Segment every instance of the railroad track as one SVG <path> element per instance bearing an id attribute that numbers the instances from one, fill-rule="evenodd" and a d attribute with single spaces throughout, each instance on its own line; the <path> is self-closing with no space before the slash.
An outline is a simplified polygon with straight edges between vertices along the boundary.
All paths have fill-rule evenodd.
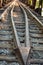
<path id="1" fill-rule="evenodd" d="M 11 6 L 8 7 L 7 10 L 5 10 L 6 12 L 3 12 L 4 13 L 3 16 L 6 15 L 6 17 L 3 23 L 3 21 L 0 21 L 0 65 L 19 65 L 19 63 L 20 61 L 18 60 L 18 57 L 16 56 L 15 51 L 13 51 L 13 46 L 15 47 L 14 45 L 15 45 L 16 42 L 15 42 L 14 32 L 13 32 L 13 26 L 12 26 L 12 22 L 11 22 L 11 10 L 12 10 L 12 3 Z M 8 13 L 6 14 L 6 13 Z M 19 62 L 18 61 L 19 61 Z"/>
<path id="2" fill-rule="evenodd" d="M 24 7 L 19 6 L 18 2 L 17 4 L 14 8 L 13 6 L 12 13 L 11 11 L 13 18 L 12 16 L 12 21 L 15 35 L 17 43 L 18 44 L 16 44 L 18 49 L 20 50 L 18 50 L 20 53 L 21 58 L 22 56 L 21 60 L 22 58 L 23 64 L 25 64 L 26 65 L 27 59 L 30 49 L 29 37 L 28 33 L 29 34 L 27 29 L 28 27 L 28 22 L 26 21 L 28 21 L 26 12 L 25 11 L 23 8 Z M 26 54 L 25 55 L 25 53 L 26 53 Z"/>
<path id="3" fill-rule="evenodd" d="M 40 64 L 41 65 L 41 62 L 43 64 L 43 32 L 42 31 L 43 31 L 43 29 L 42 28 L 40 29 L 40 27 L 38 27 L 39 24 L 38 25 L 36 23 L 38 21 L 36 20 L 37 18 L 36 19 L 35 18 L 33 18 L 33 16 L 35 17 L 34 14 L 32 14 L 32 12 L 31 11 L 29 11 L 29 9 L 22 3 L 19 4 L 24 8 L 27 14 L 27 17 L 28 17 L 28 26 L 30 27 L 28 29 L 29 30 L 29 37 L 31 38 L 29 40 L 30 41 L 31 51 L 30 51 L 30 55 L 27 62 L 27 65 L 29 64 L 36 64 L 37 65 L 37 64 L 39 65 Z M 33 15 L 32 17 L 31 14 Z M 31 12 L 31 13 L 30 12 Z M 35 22 L 36 21 L 36 22 Z M 29 62 L 29 63 L 28 62 Z"/>
<path id="4" fill-rule="evenodd" d="M 43 25 L 43 16 L 41 16 L 31 9 L 29 8 L 31 11 L 42 23 Z"/>
<path id="5" fill-rule="evenodd" d="M 40 18 L 39 16 L 38 17 L 37 16 L 35 16 L 36 14 L 34 13 L 33 15 L 33 11 L 30 10 L 30 8 L 28 9 L 28 7 L 26 5 L 23 4 L 21 2 L 22 6 L 24 6 L 28 11 L 27 14 L 31 16 L 33 21 L 33 19 L 36 20 L 35 24 L 37 24 L 40 29 L 43 29 L 43 17 Z M 28 12 L 30 13 L 28 14 Z M 35 14 L 35 15 L 34 14 Z M 38 17 L 39 17 L 39 18 Z M 42 19 L 42 20 L 41 19 Z M 42 31 L 43 31 L 43 30 Z"/>
<path id="6" fill-rule="evenodd" d="M 18 20 L 20 20 L 21 21 L 21 19 L 19 18 L 19 15 L 22 15 L 17 13 L 17 12 L 16 15 L 13 17 L 13 20 L 15 24 L 14 26 L 15 26 L 16 32 L 17 33 L 17 37 L 16 36 L 17 40 L 20 40 L 18 41 L 19 43 L 17 44 L 19 48 L 20 47 L 19 49 L 23 60 L 25 64 L 26 65 L 26 63 L 27 63 L 27 65 L 29 64 L 38 64 L 39 65 L 40 64 L 40 65 L 43 64 L 43 46 L 42 45 L 43 45 L 43 32 L 42 33 L 43 29 L 40 29 L 40 27 L 39 27 L 40 25 L 39 24 L 37 25 L 36 22 L 42 22 L 39 20 L 32 14 L 32 16 L 31 16 L 30 11 L 27 8 L 24 7 L 22 3 L 20 3 L 20 6 L 22 9 L 23 10 L 23 13 L 25 10 L 26 18 L 22 18 L 23 21 L 24 21 L 23 19 L 25 19 L 26 20 L 27 19 L 27 21 L 24 23 L 24 26 L 21 26 Z M 21 43 L 22 41 L 20 41 L 21 39 L 23 39 L 23 38 L 19 38 L 19 37 L 23 37 L 22 35 L 21 32 L 19 32 L 20 30 L 23 32 L 23 30 L 21 29 L 23 27 L 24 30 L 24 26 L 25 26 L 25 32 L 26 32 L 25 36 L 24 37 L 25 38 L 25 41 L 26 39 L 30 39 L 28 40 L 28 43 L 25 43 L 24 46 L 22 47 Z M 27 55 L 26 55 L 26 49 L 25 48 L 28 48 L 30 52 L 29 57 L 28 57 L 28 52 Z M 28 25 L 27 25 L 29 28 L 27 28 L 27 30 L 29 31 L 28 33 L 29 33 L 29 35 L 27 34 L 27 32 L 26 32 L 26 27 L 25 25 L 28 22 Z M 19 7 L 18 8 L 17 7 L 15 7 L 14 12 L 16 11 L 18 12 L 18 9 L 20 14 L 20 10 Z M 25 55 L 26 55 L 26 60 L 25 60 L 24 56 L 25 57 Z M 26 37 L 26 34 L 28 35 L 27 38 L 25 38 Z M 31 51 L 30 50 L 29 47 L 31 47 Z M 33 19 L 33 15 L 35 19 Z M 28 36 L 30 37 L 28 38 Z M 27 45 L 26 47 L 25 45 Z M 25 53 L 23 51 L 25 51 Z M 18 23 L 19 23 L 19 26 Z M 19 28 L 19 31 L 18 31 Z M 18 32 L 19 32 L 19 35 Z M 24 50 L 23 47 L 24 47 Z M 17 16 L 15 17 L 15 16 Z M 27 18 L 27 17 L 29 17 Z M 29 41 L 31 41 L 29 42 Z M 29 46 L 28 45 L 29 44 Z M 26 61 L 27 60 L 27 62 Z M 17 9 L 16 8 L 17 8 Z M 16 9 L 16 10 L 15 9 Z M 38 26 L 39 25 L 39 26 Z M 21 35 L 20 34 L 21 34 Z M 18 38 L 17 37 L 18 37 Z M 27 41 L 26 41 L 27 42 Z M 21 46 L 21 47 L 20 47 Z M 25 47 L 24 46 L 25 46 Z M 21 48 L 22 47 L 22 48 Z M 22 51 L 22 52 L 21 51 Z M 27 58 L 28 57 L 28 58 Z M 27 59 L 28 59 L 28 60 Z M 40 62 L 39 62 L 40 61 Z"/>
<path id="7" fill-rule="evenodd" d="M 6 9 L 11 5 L 11 2 L 7 4 L 7 5 L 0 9 L 0 17 Z"/>
<path id="8" fill-rule="evenodd" d="M 4 20 L 0 21 L 0 64 L 5 65 L 42 65 L 43 63 L 43 34 L 42 29 L 43 31 L 42 27 L 43 28 L 42 24 L 40 23 L 41 21 L 35 17 L 34 16 L 33 14 L 31 15 L 29 10 L 24 6 L 24 4 L 18 1 L 14 2 L 13 3 L 13 4 L 7 8 L 7 9 L 4 13 L 2 17 L 3 20 L 3 18 L 6 14 L 5 20 L 3 21 Z M 40 24 L 35 23 L 37 22 Z M 40 25 L 41 27 L 42 28 L 39 27 Z"/>

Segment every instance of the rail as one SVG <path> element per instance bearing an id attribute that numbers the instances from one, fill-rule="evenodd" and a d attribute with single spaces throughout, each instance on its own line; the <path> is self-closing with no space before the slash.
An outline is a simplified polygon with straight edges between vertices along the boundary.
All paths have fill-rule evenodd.
<path id="1" fill-rule="evenodd" d="M 9 3 L 5 5 L 5 6 L 0 9 L 1 10 L 2 10 L 10 5 L 12 2 Z"/>
<path id="2" fill-rule="evenodd" d="M 10 8 L 13 6 L 13 1 L 12 4 L 8 7 L 7 8 L 1 15 L 0 18 L 3 22 L 4 21 L 6 16 L 9 9 Z M 6 13 L 6 14 L 5 15 L 5 13 Z"/>
<path id="3" fill-rule="evenodd" d="M 30 15 L 32 17 L 32 19 L 36 20 L 36 22 L 35 22 L 40 29 L 43 29 L 43 23 L 27 8 L 27 6 L 24 4 L 23 3 L 19 2 L 20 5 L 22 5 L 26 11 L 28 12 L 27 14 L 28 14 L 28 16 Z M 30 13 L 30 14 L 29 14 Z"/>
<path id="4" fill-rule="evenodd" d="M 11 12 L 11 16 L 12 24 L 15 36 L 18 48 L 20 45 L 20 44 L 17 33 L 15 26 L 15 22 L 13 20 L 13 10 L 15 6 L 14 5 Z"/>
<path id="5" fill-rule="evenodd" d="M 29 43 L 28 18 L 27 18 L 27 15 L 24 9 L 21 5 L 20 7 L 23 11 L 24 12 L 24 16 L 25 16 L 25 26 L 26 26 L 25 29 L 26 30 L 25 35 L 27 35 L 25 37 L 26 38 L 26 44 L 25 45 L 26 45 L 26 47 L 21 47 L 21 44 L 20 44 L 19 38 L 18 38 L 18 34 L 17 34 L 16 27 L 15 27 L 15 21 L 13 20 L 13 10 L 15 6 L 14 5 L 11 12 L 12 26 L 13 26 L 14 34 L 16 39 L 16 44 L 18 48 L 20 53 L 20 54 L 25 65 L 26 65 L 27 60 L 30 51 L 30 42 Z M 24 53 L 22 53 L 24 49 L 25 51 Z M 27 57 L 25 58 L 25 56 Z M 26 52 L 26 54 L 25 53 Z M 26 51 L 27 50 L 27 51 Z M 25 54 L 25 55 L 24 55 Z M 25 58 L 25 59 L 24 58 Z"/>
<path id="6" fill-rule="evenodd" d="M 18 38 L 17 32 L 15 27 L 15 23 L 13 19 L 13 10 L 15 7 L 14 5 L 11 11 L 11 18 L 12 22 L 11 20 L 12 24 L 12 25 L 15 37 L 16 49 L 16 51 L 17 55 L 19 53 L 18 57 L 19 55 L 20 57 L 21 58 L 19 58 L 22 65 L 24 65 L 24 64 L 21 57 L 20 55 L 20 51 L 19 51 L 21 46 L 20 43 L 19 39 Z M 15 50 L 14 46 L 13 49 Z M 18 53 L 17 52 L 18 50 Z"/>

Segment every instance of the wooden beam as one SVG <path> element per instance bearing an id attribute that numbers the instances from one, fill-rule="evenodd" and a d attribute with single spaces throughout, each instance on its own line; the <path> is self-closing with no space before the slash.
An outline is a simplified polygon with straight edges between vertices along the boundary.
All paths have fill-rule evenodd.
<path id="1" fill-rule="evenodd" d="M 43 46 L 38 46 L 40 47 L 36 46 L 32 48 L 34 49 L 32 50 L 37 51 L 43 51 Z"/>
<path id="2" fill-rule="evenodd" d="M 0 60 L 10 61 L 8 62 L 16 61 L 16 59 L 13 55 L 12 57 L 8 56 L 4 56 L 0 55 Z"/>
<path id="3" fill-rule="evenodd" d="M 29 59 L 28 61 L 28 65 L 29 63 L 32 64 L 42 64 L 43 63 L 43 59 Z"/>
<path id="4" fill-rule="evenodd" d="M 8 42 L 5 42 L 1 43 L 0 41 L 0 49 L 3 48 L 4 49 L 5 48 L 12 49 L 11 43 L 10 45 Z"/>

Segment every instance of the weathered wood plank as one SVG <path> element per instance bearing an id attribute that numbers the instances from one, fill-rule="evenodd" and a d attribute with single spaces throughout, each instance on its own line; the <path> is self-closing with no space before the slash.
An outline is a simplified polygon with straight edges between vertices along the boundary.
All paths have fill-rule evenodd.
<path id="1" fill-rule="evenodd" d="M 32 37 L 39 38 L 43 38 L 43 34 L 37 34 L 33 33 L 35 34 L 30 33 L 31 38 Z"/>
<path id="2" fill-rule="evenodd" d="M 30 59 L 29 58 L 28 63 L 35 64 L 39 64 L 43 63 L 43 59 Z"/>
<path id="3" fill-rule="evenodd" d="M 35 50 L 39 51 L 43 51 L 43 46 L 35 46 L 35 48 L 34 46 L 32 50 L 34 50 L 35 52 Z"/>
<path id="4" fill-rule="evenodd" d="M 13 56 L 8 56 L 4 55 L 6 56 L 0 55 L 0 60 L 11 61 L 16 61 L 15 57 Z"/>
<path id="5" fill-rule="evenodd" d="M 39 44 L 43 44 L 43 40 L 33 39 L 30 40 L 30 41 L 37 44 L 38 43 Z"/>
<path id="6" fill-rule="evenodd" d="M 12 45 L 7 42 L 3 42 L 2 44 L 0 41 L 0 48 L 12 48 Z"/>

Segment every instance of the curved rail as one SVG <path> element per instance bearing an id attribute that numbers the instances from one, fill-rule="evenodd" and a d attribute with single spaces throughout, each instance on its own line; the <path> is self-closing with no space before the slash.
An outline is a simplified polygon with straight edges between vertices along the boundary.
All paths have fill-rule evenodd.
<path id="1" fill-rule="evenodd" d="M 1 28 L 0 29 L 0 33 L 1 31 L 0 36 L 3 36 L 1 37 L 0 38 L 0 52 L 1 56 L 0 54 L 0 60 L 1 60 L 5 61 L 3 60 L 8 61 L 12 63 L 15 62 L 19 62 L 23 65 L 27 65 L 33 63 L 34 64 L 35 63 L 39 63 L 37 64 L 41 63 L 39 64 L 43 63 L 43 59 L 41 59 L 42 58 L 39 53 L 38 54 L 36 52 L 41 51 L 43 51 L 43 47 L 41 46 L 38 47 L 38 45 L 37 47 L 38 43 L 38 42 L 37 43 L 37 44 L 36 43 L 37 40 L 38 41 L 38 40 L 36 38 L 40 38 L 38 37 L 43 38 L 43 36 L 40 35 L 41 31 L 39 31 L 39 28 L 37 33 L 37 28 L 34 30 L 36 31 L 33 30 L 31 29 L 32 27 L 30 28 L 29 29 L 30 24 L 29 26 L 30 21 L 28 22 L 29 19 L 28 19 L 29 15 L 32 16 L 32 18 L 35 18 L 34 21 L 38 21 L 37 22 L 39 21 L 37 20 L 36 19 L 36 17 L 34 17 L 32 13 L 31 13 L 29 9 L 29 13 L 28 10 L 24 7 L 23 3 L 21 6 L 20 2 L 15 3 L 17 2 L 16 1 L 10 5 L 4 12 L 2 16 L 3 21 L 4 20 L 2 24 L 2 22 L 1 20 L 0 27 L 3 27 Z M 35 50 L 35 53 L 37 55 L 39 54 L 39 55 L 38 58 L 39 58 L 39 57 L 40 55 L 40 57 L 41 58 L 39 59 L 35 59 L 36 57 L 36 55 L 34 59 L 34 56 L 31 55 L 31 52 L 33 55 Z M 34 42 L 34 43 L 37 45 L 36 46 L 33 45 L 32 47 L 31 43 Z M 33 29 L 34 29 L 34 24 L 35 26 L 35 28 L 36 26 L 33 22 L 33 25 L 30 26 L 33 26 Z M 42 42 L 43 44 L 43 41 L 39 41 L 39 42 Z M 33 31 L 36 33 L 33 34 Z M 5 17 L 5 21 L 3 18 Z M 32 42 L 30 39 L 32 38 Z M 35 39 L 35 41 L 33 39 L 34 37 Z M 31 32 L 29 31 L 32 30 Z M 30 14 L 28 15 L 26 14 Z M 31 56 L 32 58 L 30 58 Z"/>
<path id="2" fill-rule="evenodd" d="M 1 21 L 1 16 L 5 10 L 6 8 L 7 10 L 8 6 L 10 6 L 12 2 L 8 3 L 7 5 L 0 9 L 0 19 Z"/>
<path id="3" fill-rule="evenodd" d="M 41 30 L 42 28 L 43 30 L 43 24 L 32 12 L 26 7 L 27 6 L 22 3 L 20 1 L 19 4 L 20 4 L 24 7 L 27 12 L 29 12 L 31 17 L 33 17 L 31 18 L 37 21 L 35 22 Z M 26 14 L 30 15 L 28 13 Z"/>
<path id="4" fill-rule="evenodd" d="M 9 5 L 10 7 L 11 2 L 4 7 L 0 9 L 0 20 L 1 20 L 3 13 L 5 10 L 6 9 L 7 9 Z"/>
<path id="5" fill-rule="evenodd" d="M 38 53 L 38 49 L 39 51 L 43 51 L 43 48 L 41 48 L 40 46 L 39 47 L 37 46 L 38 44 L 36 44 L 36 47 L 31 45 L 32 48 L 31 50 L 32 50 L 32 52 L 30 51 L 29 47 L 30 47 L 30 42 L 28 46 L 28 42 L 32 41 L 28 38 L 29 37 L 29 33 L 30 35 L 35 38 L 39 38 L 40 37 L 40 38 L 43 37 L 43 36 L 42 36 L 40 34 L 38 35 L 38 34 L 36 34 L 37 30 L 36 31 L 35 34 L 32 33 L 31 35 L 30 32 L 28 31 L 28 27 L 30 27 L 28 26 L 28 18 L 27 18 L 27 14 L 29 14 L 27 13 L 27 9 L 25 9 L 25 7 L 23 5 L 21 6 L 21 4 L 19 5 L 20 6 L 21 11 L 24 11 L 22 13 L 24 13 L 24 15 L 23 16 L 25 16 L 25 25 L 24 26 L 25 26 L 25 40 L 26 40 L 25 46 L 22 47 L 20 41 L 18 37 L 20 36 L 17 34 L 19 32 L 17 31 L 16 24 L 15 24 L 15 19 L 16 19 L 16 17 L 14 18 L 12 17 L 12 23 L 13 23 L 14 33 L 15 33 L 16 41 L 18 42 L 16 43 L 20 52 L 20 56 L 21 56 L 24 63 L 24 65 L 26 65 L 27 64 L 28 65 L 28 64 L 36 64 L 37 63 L 37 64 L 40 64 L 43 63 L 43 59 L 41 59 L 39 58 L 39 59 L 38 58 L 36 59 L 35 58 L 33 59 L 31 58 L 31 59 L 30 58 L 31 56 L 30 57 L 31 53 L 34 53 L 35 50 L 36 55 L 38 55 L 39 54 L 39 56 L 38 57 L 40 56 L 42 58 L 42 56 L 40 56 L 40 54 Z M 39 19 L 38 20 L 36 16 L 34 17 L 34 15 L 30 12 L 30 10 L 29 10 L 29 13 L 30 13 L 32 18 L 34 18 L 34 21 L 38 22 L 38 26 L 41 26 L 41 29 L 42 29 L 42 27 L 43 27 L 42 24 L 40 24 L 41 21 L 39 21 Z M 32 38 L 33 42 L 35 42 L 39 40 L 34 41 Z M 13 14 L 13 9 L 11 13 Z M 15 10 L 15 7 L 13 8 L 14 10 L 17 11 Z M 41 41 L 39 41 L 39 44 Z M 17 14 L 16 16 L 18 16 Z M 21 17 L 21 19 L 23 18 Z M 17 23 L 18 21 L 16 21 Z M 27 51 L 29 49 L 29 51 Z M 30 55 L 28 56 L 28 54 Z M 42 43 L 43 43 L 43 40 Z M 17 24 L 17 25 L 19 25 Z M 35 35 L 36 34 L 36 36 Z M 29 53 L 29 52 L 31 52 Z M 19 2 L 18 2 L 19 3 Z M 27 13 L 27 14 L 26 14 Z M 12 15 L 13 16 L 13 15 Z M 29 15 L 28 15 L 29 16 Z M 30 18 L 31 19 L 31 18 Z M 33 19 L 32 19 L 33 20 Z M 19 27 L 20 28 L 20 27 Z M 39 31 L 39 30 L 38 31 Z M 43 34 L 42 35 L 43 35 Z M 37 42 L 38 43 L 38 42 Z M 38 54 L 37 53 L 38 53 Z M 39 62 L 40 61 L 40 62 Z"/>
<path id="6" fill-rule="evenodd" d="M 28 7 L 31 12 L 42 22 L 43 25 L 43 16 L 41 16 L 34 11 Z"/>
<path id="7" fill-rule="evenodd" d="M 31 42 L 31 46 L 32 48 L 31 49 L 32 51 L 30 51 L 30 54 L 32 56 L 28 57 L 28 60 L 27 60 L 27 65 L 30 64 L 31 65 L 31 64 L 41 64 L 42 63 L 43 64 L 43 59 L 42 58 L 43 58 L 43 46 L 42 46 L 43 45 L 43 41 L 42 40 L 43 40 L 43 33 L 42 32 L 43 31 L 43 25 L 42 22 L 40 20 L 38 20 L 36 16 L 34 17 L 34 16 L 30 10 L 28 10 L 24 4 L 20 3 L 21 6 L 23 6 L 26 11 L 26 13 L 27 13 L 29 20 L 29 22 L 30 24 L 29 24 L 29 29 L 30 31 L 29 32 L 30 33 L 30 42 Z M 38 28 L 38 25 L 40 27 L 40 24 L 39 23 L 36 25 L 36 22 L 41 22 L 41 24 L 42 25 L 40 29 Z M 33 17 L 31 18 L 31 17 Z M 37 55 L 35 56 L 35 55 Z M 32 18 L 33 18 L 33 19 Z M 32 20 L 31 19 L 32 19 Z M 33 21 L 32 21 L 33 20 Z M 36 22 L 35 22 L 36 21 Z M 42 45 L 41 45 L 42 44 Z M 41 52 L 42 52 L 42 53 Z M 39 62 L 40 61 L 40 62 Z"/>
<path id="8" fill-rule="evenodd" d="M 7 9 L 1 14 L 0 19 L 0 20 L 5 21 L 5 18 L 10 7 L 11 8 L 13 5 L 13 1 L 12 4 L 11 3 L 9 7 L 7 7 Z M 6 14 L 5 15 L 5 13 L 6 13 Z"/>
<path id="9" fill-rule="evenodd" d="M 13 27 L 15 36 L 17 44 L 19 45 L 17 45 L 19 48 L 20 44 L 17 33 L 15 26 L 15 24 L 13 18 L 13 13 L 14 5 L 11 12 L 11 15 L 12 23 Z"/>
<path id="10" fill-rule="evenodd" d="M 7 21 L 2 22 L 1 20 L 0 25 L 1 28 L 0 29 L 1 34 L 0 32 L 0 62 L 3 62 L 1 64 L 5 65 L 6 64 L 12 64 L 10 65 L 17 64 L 18 65 L 18 57 L 15 56 L 15 50 L 13 53 L 13 47 L 14 43 L 17 43 L 13 40 L 15 40 L 14 37 L 12 26 L 11 20 L 12 22 L 11 17 L 11 10 L 13 6 L 14 2 L 4 11 L 2 18 L 5 14 L 7 18 L 4 19 Z M 6 14 L 7 12 L 7 16 Z"/>
<path id="11" fill-rule="evenodd" d="M 27 14 L 26 13 L 23 7 L 21 5 L 20 7 L 21 9 L 24 14 L 25 20 L 25 41 L 27 42 L 23 43 L 25 44 L 25 48 L 24 45 L 22 48 L 21 44 L 22 44 L 19 40 L 19 37 L 17 33 L 15 22 L 13 18 L 13 9 L 15 9 L 15 8 L 14 6 L 11 12 L 12 26 L 13 24 L 14 33 L 16 38 L 17 44 L 17 46 L 19 50 L 24 63 L 26 65 L 28 55 L 30 50 L 30 46 L 29 37 L 28 24 Z M 25 51 L 24 53 L 22 52 Z M 21 36 L 21 38 L 22 38 L 22 37 Z M 26 50 L 27 50 L 27 51 L 26 52 Z"/>
<path id="12" fill-rule="evenodd" d="M 0 10 L 6 9 L 6 7 L 8 7 L 12 2 L 9 3 L 5 5 L 7 6 L 2 7 Z"/>

